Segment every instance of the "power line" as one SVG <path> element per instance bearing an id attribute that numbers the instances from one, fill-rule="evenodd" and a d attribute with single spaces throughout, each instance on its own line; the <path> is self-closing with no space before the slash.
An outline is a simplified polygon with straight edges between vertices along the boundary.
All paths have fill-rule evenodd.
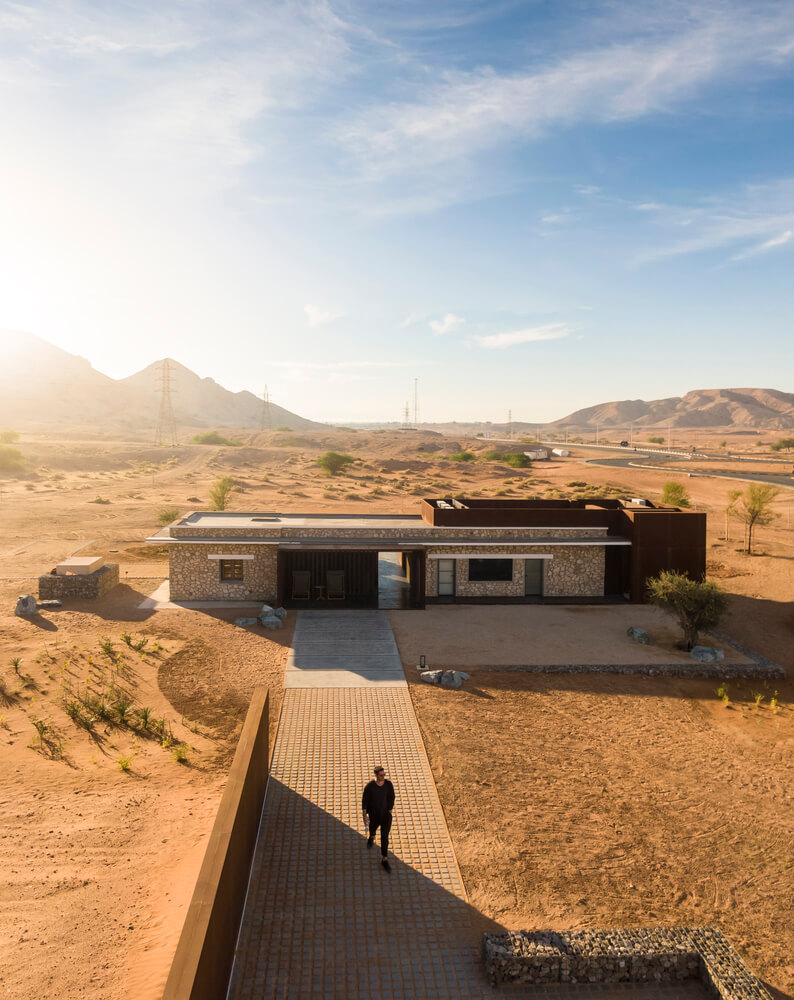
<path id="1" fill-rule="evenodd" d="M 272 425 L 272 419 L 270 399 L 267 385 L 265 385 L 262 397 L 262 406 L 260 422 L 260 430 L 271 429 Z"/>
<path id="2" fill-rule="evenodd" d="M 155 441 L 159 445 L 175 446 L 178 444 L 172 398 L 172 385 L 175 377 L 170 367 L 170 361 L 166 358 L 158 365 L 156 381 L 161 398 Z"/>

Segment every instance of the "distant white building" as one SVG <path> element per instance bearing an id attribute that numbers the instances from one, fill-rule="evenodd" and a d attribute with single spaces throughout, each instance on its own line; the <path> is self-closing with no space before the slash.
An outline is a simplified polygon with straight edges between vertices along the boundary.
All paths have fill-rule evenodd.
<path id="1" fill-rule="evenodd" d="M 551 451 L 552 456 L 557 457 L 570 457 L 570 450 L 563 448 L 553 448 Z"/>
<path id="2" fill-rule="evenodd" d="M 524 451 L 524 455 L 534 461 L 543 460 L 547 460 L 549 457 L 549 452 L 547 448 L 537 447 Z"/>

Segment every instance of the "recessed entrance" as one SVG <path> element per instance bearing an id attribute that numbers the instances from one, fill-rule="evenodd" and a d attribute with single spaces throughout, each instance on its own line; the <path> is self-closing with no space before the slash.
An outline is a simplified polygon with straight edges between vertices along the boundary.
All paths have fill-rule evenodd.
<path id="1" fill-rule="evenodd" d="M 395 609 L 424 607 L 425 556 L 421 551 L 398 551 L 315 549 L 281 549 L 278 553 L 278 600 L 281 605 L 291 608 L 320 608 L 328 610 L 335 608 L 373 608 Z"/>
<path id="2" fill-rule="evenodd" d="M 524 595 L 528 597 L 543 597 L 543 566 L 544 560 L 540 559 L 529 559 L 524 559 L 525 575 Z"/>

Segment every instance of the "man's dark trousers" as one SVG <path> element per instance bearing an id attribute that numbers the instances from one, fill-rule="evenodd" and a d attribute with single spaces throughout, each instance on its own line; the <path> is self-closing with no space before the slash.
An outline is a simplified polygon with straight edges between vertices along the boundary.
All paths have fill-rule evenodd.
<path id="1" fill-rule="evenodd" d="M 392 823 L 392 815 L 388 811 L 383 817 L 369 817 L 369 836 L 370 840 L 374 840 L 375 834 L 379 825 L 381 830 L 381 854 L 384 859 L 388 854 L 388 845 L 389 833 Z"/>

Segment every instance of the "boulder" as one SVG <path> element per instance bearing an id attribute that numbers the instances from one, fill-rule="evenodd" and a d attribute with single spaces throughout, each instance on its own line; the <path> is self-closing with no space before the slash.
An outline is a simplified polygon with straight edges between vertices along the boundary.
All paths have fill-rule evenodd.
<path id="1" fill-rule="evenodd" d="M 262 626 L 268 629 L 279 629 L 283 627 L 283 623 L 282 619 L 273 615 L 261 617 L 258 620 Z"/>
<path id="2" fill-rule="evenodd" d="M 258 613 L 259 618 L 271 617 L 275 614 L 273 607 L 267 604 L 264 604 Z"/>
<path id="3" fill-rule="evenodd" d="M 235 619 L 234 623 L 236 626 L 243 627 L 253 626 L 259 624 L 259 619 L 250 617 L 240 617 Z"/>
<path id="4" fill-rule="evenodd" d="M 287 610 L 283 607 L 279 607 L 272 613 L 281 620 L 286 619 L 287 615 Z"/>
<path id="5" fill-rule="evenodd" d="M 15 610 L 15 615 L 21 617 L 30 617 L 36 614 L 38 609 L 36 596 L 29 595 L 19 595 Z"/>
<path id="6" fill-rule="evenodd" d="M 420 675 L 420 679 L 425 683 L 437 685 L 441 683 L 442 675 L 444 672 L 440 670 L 425 670 Z"/>
<path id="7" fill-rule="evenodd" d="M 461 687 L 463 681 L 469 679 L 469 675 L 464 672 L 455 670 L 444 670 L 440 682 L 441 686 L 457 689 Z"/>
<path id="8" fill-rule="evenodd" d="M 627 630 L 627 636 L 637 643 L 644 644 L 650 644 L 650 638 L 648 632 L 644 629 L 634 626 L 630 626 Z"/>
<path id="9" fill-rule="evenodd" d="M 690 657 L 694 660 L 704 663 L 715 662 L 723 662 L 725 654 L 723 650 L 715 647 L 696 645 L 690 651 Z"/>

